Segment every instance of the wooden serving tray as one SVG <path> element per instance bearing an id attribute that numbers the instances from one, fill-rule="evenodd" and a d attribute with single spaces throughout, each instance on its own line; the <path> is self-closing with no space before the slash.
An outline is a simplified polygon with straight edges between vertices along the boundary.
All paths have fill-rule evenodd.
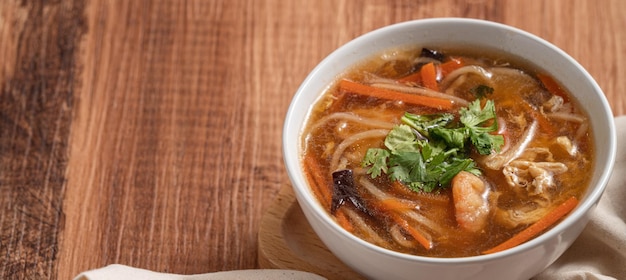
<path id="1" fill-rule="evenodd" d="M 261 268 L 272 269 L 290 269 L 310 272 L 331 279 L 365 279 L 348 267 L 329 251 L 313 230 L 301 210 L 291 186 L 286 184 L 281 189 L 276 199 L 262 218 L 258 238 L 258 263 Z"/>

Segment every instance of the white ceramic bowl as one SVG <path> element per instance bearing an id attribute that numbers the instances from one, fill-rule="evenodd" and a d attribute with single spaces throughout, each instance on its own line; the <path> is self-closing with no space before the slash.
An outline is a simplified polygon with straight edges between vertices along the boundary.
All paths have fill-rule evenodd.
<path id="1" fill-rule="evenodd" d="M 557 259 L 574 241 L 582 231 L 606 186 L 614 163 L 616 147 L 615 130 L 612 113 L 603 92 L 582 66 L 561 50 L 546 41 L 526 32 L 501 24 L 479 20 L 455 18 L 440 18 L 410 21 L 393 25 L 376 30 L 359 37 L 339 48 L 322 61 L 303 82 L 294 97 L 285 119 L 283 135 L 283 153 L 285 164 L 299 203 L 312 228 L 332 252 L 351 268 L 369 278 L 381 279 L 528 279 L 542 271 Z M 550 73 L 570 91 L 589 114 L 596 144 L 596 158 L 595 171 L 588 191 L 574 211 L 565 219 L 549 231 L 519 246 L 495 254 L 458 258 L 434 258 L 409 255 L 377 247 L 354 236 L 336 224 L 318 202 L 311 191 L 301 168 L 302 143 L 301 134 L 311 107 L 330 84 L 348 68 L 385 50 L 399 46 L 423 45 L 436 46 L 464 45 L 497 49 L 527 60 Z"/>

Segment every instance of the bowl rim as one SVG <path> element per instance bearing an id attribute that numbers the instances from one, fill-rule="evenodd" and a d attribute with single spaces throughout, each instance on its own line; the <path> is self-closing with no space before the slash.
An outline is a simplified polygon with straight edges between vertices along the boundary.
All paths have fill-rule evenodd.
<path id="1" fill-rule="evenodd" d="M 282 149 L 285 166 L 293 188 L 298 199 L 305 199 L 317 217 L 339 234 L 357 243 L 366 249 L 392 257 L 407 260 L 437 264 L 468 264 L 498 259 L 504 256 L 513 255 L 538 247 L 544 240 L 554 238 L 582 218 L 597 204 L 607 185 L 614 166 L 616 154 L 616 135 L 611 108 L 604 93 L 595 80 L 582 65 L 561 49 L 544 39 L 527 31 L 505 24 L 487 20 L 470 18 L 445 17 L 412 20 L 391 24 L 362 34 L 340 46 L 319 62 L 307 76 L 295 93 L 288 108 L 285 118 L 282 137 L 283 145 Z M 287 144 L 291 142 L 289 130 L 293 126 L 294 121 L 290 116 L 303 108 L 297 108 L 298 101 L 302 96 L 312 79 L 328 64 L 335 59 L 342 50 L 350 49 L 361 44 L 370 37 L 377 36 L 397 29 L 423 24 L 453 24 L 482 26 L 511 32 L 527 38 L 544 46 L 557 53 L 583 75 L 591 85 L 605 111 L 602 117 L 609 120 L 607 140 L 609 158 L 606 159 L 606 168 L 602 172 L 595 186 L 590 186 L 590 189 L 574 210 L 555 226 L 528 241 L 509 249 L 494 253 L 483 255 L 450 258 L 421 256 L 398 252 L 372 244 L 348 232 L 331 219 L 327 213 L 310 193 L 308 183 L 304 180 L 304 185 L 297 184 L 298 179 L 295 174 L 304 173 L 301 169 L 301 154 L 290 155 L 297 158 L 294 163 L 290 158 Z M 304 126 L 300 123 L 294 126 L 301 129 L 297 132 L 297 140 L 301 139 Z M 300 143 L 294 143 L 299 146 L 297 152 L 301 152 Z M 321 92 L 316 94 L 316 100 L 321 96 Z M 310 111 L 305 118 L 305 123 L 310 115 Z M 599 139 L 594 139 L 597 147 Z M 311 104 L 306 109 L 310 110 Z"/>

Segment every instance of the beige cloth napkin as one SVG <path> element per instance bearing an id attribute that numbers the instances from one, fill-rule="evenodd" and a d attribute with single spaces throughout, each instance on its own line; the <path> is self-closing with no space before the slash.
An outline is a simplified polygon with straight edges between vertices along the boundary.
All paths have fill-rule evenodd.
<path id="1" fill-rule="evenodd" d="M 626 143 L 621 143 L 622 139 L 626 139 L 626 116 L 622 116 L 615 119 L 618 143 L 615 167 L 607 188 L 590 220 L 589 224 L 574 243 L 556 262 L 532 280 L 593 280 L 626 279 Z M 121 265 L 111 265 L 106 267 L 85 272 L 77 276 L 74 280 L 141 280 L 145 279 L 158 280 L 225 280 L 248 279 L 294 279 L 309 280 L 326 279 L 315 274 L 291 270 L 269 270 L 265 269 L 249 270 L 241 270 L 192 275 L 180 275 L 160 273 Z"/>
<path id="2" fill-rule="evenodd" d="M 272 269 L 260 269 L 238 270 L 209 273 L 204 274 L 186 275 L 182 275 L 163 273 L 159 273 L 147 270 L 117 264 L 113 264 L 105 267 L 81 273 L 73 280 L 245 280 L 249 279 L 266 280 L 320 280 L 327 279 L 312 273 L 292 270 Z"/>

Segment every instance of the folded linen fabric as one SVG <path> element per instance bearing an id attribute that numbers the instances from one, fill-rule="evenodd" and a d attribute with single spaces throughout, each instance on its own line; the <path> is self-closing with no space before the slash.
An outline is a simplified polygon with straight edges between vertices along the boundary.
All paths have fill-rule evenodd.
<path id="1" fill-rule="evenodd" d="M 114 264 L 105 267 L 84 272 L 77 276 L 74 280 L 154 280 L 246 280 L 250 279 L 267 280 L 318 280 L 327 279 L 312 273 L 293 270 L 271 269 L 260 269 L 238 270 L 209 273 L 204 274 L 184 275 L 161 273 L 151 271 L 118 264 Z"/>

